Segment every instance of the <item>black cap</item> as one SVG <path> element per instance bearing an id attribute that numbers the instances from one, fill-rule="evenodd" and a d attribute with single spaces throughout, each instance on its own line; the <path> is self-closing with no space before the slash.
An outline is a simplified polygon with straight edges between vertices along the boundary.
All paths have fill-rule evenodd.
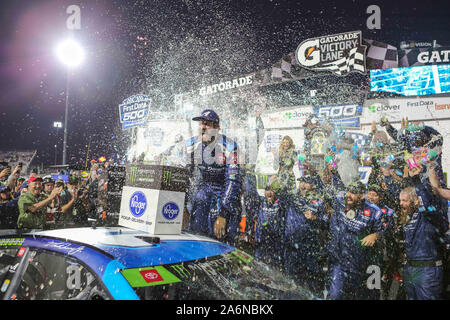
<path id="1" fill-rule="evenodd" d="M 354 181 L 350 182 L 346 189 L 347 191 L 352 193 L 355 194 L 362 194 L 366 192 L 366 186 L 359 180 L 352 180 Z"/>
<path id="2" fill-rule="evenodd" d="M 384 190 L 383 189 L 380 185 L 374 184 L 370 184 L 367 189 L 369 191 L 373 191 L 377 193 L 378 195 L 382 195 L 384 194 Z"/>
<path id="3" fill-rule="evenodd" d="M 8 186 L 4 185 L 0 185 L 0 193 L 7 192 L 7 191 L 11 191 L 11 190 Z"/>
<path id="4" fill-rule="evenodd" d="M 70 176 L 68 180 L 68 184 L 69 184 L 73 185 L 78 183 L 80 179 L 78 177 L 74 176 Z"/>
<path id="5" fill-rule="evenodd" d="M 297 181 L 302 182 L 304 182 L 310 184 L 315 184 L 315 179 L 312 177 L 308 175 L 305 175 L 297 179 Z"/>
<path id="6" fill-rule="evenodd" d="M 218 124 L 219 122 L 219 117 L 216 112 L 210 109 L 207 109 L 202 111 L 201 115 L 196 117 L 192 118 L 193 121 L 197 121 L 206 120 L 212 121 Z"/>

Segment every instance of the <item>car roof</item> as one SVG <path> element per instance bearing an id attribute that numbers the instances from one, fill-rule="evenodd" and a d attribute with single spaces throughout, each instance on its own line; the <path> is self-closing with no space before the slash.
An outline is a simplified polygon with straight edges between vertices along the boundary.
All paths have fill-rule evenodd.
<path id="1" fill-rule="evenodd" d="M 177 241 L 205 241 L 219 243 L 219 241 L 209 238 L 203 236 L 195 235 L 188 233 L 183 233 L 176 235 L 156 235 L 124 227 L 100 227 L 94 228 L 90 228 L 73 228 L 49 230 L 28 233 L 43 236 L 53 237 L 65 239 L 67 241 L 83 243 L 96 247 L 103 245 L 121 246 L 133 248 L 140 247 L 148 247 L 153 245 L 146 240 L 146 238 L 159 238 L 159 241 L 168 241 L 172 240 Z"/>
<path id="2" fill-rule="evenodd" d="M 33 236 L 40 238 L 44 241 L 48 239 L 57 239 L 73 243 L 79 245 L 87 245 L 103 252 L 118 261 L 126 268 L 133 268 L 178 263 L 216 256 L 230 252 L 236 248 L 210 238 L 183 232 L 178 235 L 155 235 L 123 227 L 100 227 L 94 228 L 73 228 L 31 232 L 23 234 L 25 236 Z"/>

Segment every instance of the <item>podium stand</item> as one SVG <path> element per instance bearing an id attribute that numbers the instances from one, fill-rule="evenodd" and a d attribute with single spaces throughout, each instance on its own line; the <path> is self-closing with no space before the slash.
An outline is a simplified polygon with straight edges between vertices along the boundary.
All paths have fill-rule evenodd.
<path id="1" fill-rule="evenodd" d="M 185 195 L 187 185 L 188 173 L 187 169 L 175 167 L 156 165 L 127 165 L 126 170 L 125 185 L 122 191 L 119 220 L 119 225 L 154 234 L 180 234 L 182 225 L 183 214 Z"/>

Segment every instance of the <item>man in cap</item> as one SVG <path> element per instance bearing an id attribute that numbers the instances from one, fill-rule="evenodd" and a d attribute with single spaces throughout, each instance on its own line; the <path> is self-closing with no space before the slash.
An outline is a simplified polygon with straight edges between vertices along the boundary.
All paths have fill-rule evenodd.
<path id="1" fill-rule="evenodd" d="M 383 293 L 386 294 L 389 289 L 393 279 L 393 274 L 397 271 L 396 264 L 398 257 L 402 255 L 399 238 L 394 236 L 398 234 L 395 230 L 396 226 L 395 219 L 394 210 L 387 206 L 386 203 L 385 191 L 380 185 L 374 184 L 370 184 L 367 189 L 368 191 L 366 197 L 367 201 L 376 205 L 382 210 L 382 230 L 380 231 L 381 239 L 375 243 L 374 248 L 376 252 L 370 264 L 378 266 L 382 269 L 382 274 L 385 275 L 386 280 L 383 287 Z M 367 293 L 374 299 L 379 299 L 381 292 L 377 288 L 373 288 Z"/>
<path id="2" fill-rule="evenodd" d="M 59 208 L 59 197 L 55 197 L 47 206 L 46 224 L 49 228 L 55 225 L 56 215 Z M 55 180 L 49 175 L 43 177 L 43 192 L 46 196 L 50 195 L 55 186 Z"/>
<path id="3" fill-rule="evenodd" d="M 264 196 L 259 196 L 256 187 L 256 179 L 254 175 L 248 175 L 245 179 L 245 199 L 248 206 L 246 232 L 250 234 L 255 233 L 255 258 L 260 260 L 268 264 L 281 271 L 283 262 L 283 237 L 285 225 L 286 209 L 286 199 L 280 192 L 282 187 L 280 182 L 277 178 L 271 179 L 265 188 Z"/>
<path id="4" fill-rule="evenodd" d="M 187 139 L 185 161 L 193 177 L 188 196 L 188 208 L 190 212 L 190 229 L 194 231 L 233 243 L 239 231 L 241 180 L 238 158 L 238 148 L 237 143 L 219 133 L 220 127 L 218 115 L 213 110 L 207 109 L 202 111 L 201 115 L 192 119 L 199 122 L 198 136 Z"/>
<path id="5" fill-rule="evenodd" d="M 37 176 L 32 176 L 28 181 L 28 192 L 24 193 L 20 196 L 18 201 L 19 215 L 17 222 L 17 227 L 20 229 L 24 228 L 31 229 L 42 229 L 45 227 L 46 217 L 46 207 L 55 197 L 61 193 L 62 188 L 54 188 L 48 197 L 42 193 L 42 183 L 43 179 Z"/>
<path id="6" fill-rule="evenodd" d="M 316 192 L 317 180 L 314 176 L 305 175 L 297 179 L 299 182 L 299 192 L 291 198 L 288 206 L 285 231 L 284 236 L 285 247 L 284 252 L 284 266 L 285 272 L 293 278 L 299 285 L 308 287 L 316 295 L 321 295 L 324 288 L 324 279 L 323 268 L 320 262 L 320 258 L 324 255 L 323 248 L 322 238 L 328 227 L 328 216 L 325 212 L 325 205 L 320 194 Z"/>
<path id="7" fill-rule="evenodd" d="M 331 218 L 329 231 L 330 233 L 330 240 L 328 244 L 330 288 L 329 289 L 329 299 L 335 300 L 348 299 L 363 299 L 367 293 L 365 289 L 368 284 L 365 278 L 367 265 L 374 252 L 371 248 L 380 236 L 382 229 L 382 212 L 379 207 L 364 200 L 366 189 L 363 183 L 358 180 L 354 180 L 347 186 L 346 191 L 342 191 L 337 194 L 334 206 L 334 213 Z"/>
<path id="8" fill-rule="evenodd" d="M 74 226 L 77 224 L 83 225 L 87 220 L 87 213 L 82 201 L 87 195 L 87 190 L 83 190 L 83 194 L 80 195 L 79 188 L 80 178 L 74 175 L 70 175 L 67 184 L 67 188 L 62 191 L 60 201 L 61 211 L 64 217 L 64 224 L 67 226 Z"/>

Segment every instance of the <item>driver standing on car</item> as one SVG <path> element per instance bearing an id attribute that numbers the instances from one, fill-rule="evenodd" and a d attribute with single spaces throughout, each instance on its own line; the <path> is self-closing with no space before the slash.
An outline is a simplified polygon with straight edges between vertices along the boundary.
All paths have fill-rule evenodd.
<path id="1" fill-rule="evenodd" d="M 190 217 L 190 230 L 223 240 L 229 243 L 234 243 L 235 239 L 238 234 L 241 215 L 240 207 L 241 179 L 238 161 L 238 144 L 220 133 L 219 117 L 213 110 L 207 109 L 202 111 L 201 115 L 192 119 L 194 121 L 199 121 L 198 136 L 188 139 L 186 143 L 185 160 L 193 178 L 191 182 L 187 198 L 187 206 Z"/>

